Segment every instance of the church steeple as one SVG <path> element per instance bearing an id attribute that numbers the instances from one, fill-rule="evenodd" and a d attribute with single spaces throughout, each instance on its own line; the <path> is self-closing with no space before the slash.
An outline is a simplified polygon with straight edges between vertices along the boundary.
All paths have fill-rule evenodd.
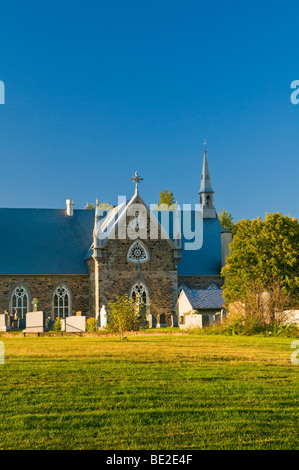
<path id="1" fill-rule="evenodd" d="M 213 195 L 214 191 L 212 187 L 211 179 L 209 170 L 207 157 L 206 140 L 204 143 L 204 155 L 202 171 L 201 179 L 201 183 L 199 192 L 200 198 L 200 202 L 203 212 L 203 218 L 216 218 L 217 216 L 213 201 L 214 199 Z"/>

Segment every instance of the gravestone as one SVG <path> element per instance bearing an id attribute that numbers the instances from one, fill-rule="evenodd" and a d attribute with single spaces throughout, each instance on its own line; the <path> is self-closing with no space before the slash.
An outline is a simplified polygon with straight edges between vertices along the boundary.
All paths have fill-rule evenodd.
<path id="1" fill-rule="evenodd" d="M 163 314 L 160 314 L 158 318 L 159 318 L 159 324 L 158 322 L 156 326 L 157 328 L 162 327 L 167 327 L 168 325 L 166 323 L 166 317 L 165 313 L 161 313 Z"/>
<path id="2" fill-rule="evenodd" d="M 149 328 L 153 328 L 153 315 L 151 314 L 147 314 L 146 316 L 146 320 Z"/>
<path id="3" fill-rule="evenodd" d="M 46 331 L 46 316 L 45 312 L 41 311 L 36 311 L 32 312 L 27 312 L 26 317 L 26 328 L 23 332 L 42 332 Z"/>
<path id="4" fill-rule="evenodd" d="M 69 316 L 62 320 L 62 330 L 66 332 L 84 332 L 86 331 L 85 324 L 86 320 L 86 316 Z"/>
<path id="5" fill-rule="evenodd" d="M 0 314 L 0 331 L 8 331 L 12 328 L 9 326 L 8 315 L 7 313 L 6 313 L 2 314 Z"/>

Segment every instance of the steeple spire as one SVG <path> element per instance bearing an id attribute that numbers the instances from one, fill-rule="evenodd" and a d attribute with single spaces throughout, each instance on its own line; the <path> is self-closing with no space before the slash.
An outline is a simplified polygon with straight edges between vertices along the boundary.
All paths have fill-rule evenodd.
<path id="1" fill-rule="evenodd" d="M 212 187 L 211 179 L 208 165 L 207 154 L 206 144 L 208 143 L 204 139 L 204 155 L 202 171 L 201 179 L 201 183 L 199 192 L 200 198 L 200 203 L 202 207 L 203 213 L 203 218 L 216 218 L 217 216 L 215 208 L 213 202 L 213 197 L 214 191 Z"/>
<path id="2" fill-rule="evenodd" d="M 206 139 L 204 142 L 204 155 L 202 171 L 201 179 L 201 183 L 200 187 L 199 194 L 208 192 L 210 193 L 214 193 L 212 186 L 211 181 L 208 165 L 206 143 L 207 145 Z"/>

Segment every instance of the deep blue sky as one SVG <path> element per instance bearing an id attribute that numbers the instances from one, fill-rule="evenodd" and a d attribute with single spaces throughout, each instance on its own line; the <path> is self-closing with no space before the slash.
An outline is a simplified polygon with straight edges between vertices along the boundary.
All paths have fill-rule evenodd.
<path id="1" fill-rule="evenodd" d="M 145 178 L 139 191 L 148 204 L 158 202 L 160 190 L 171 189 L 179 203 L 197 204 L 203 155 L 203 139 L 207 138 L 208 158 L 218 213 L 225 207 L 236 219 L 262 217 L 268 212 L 280 211 L 299 218 L 298 200 L 299 106 L 290 104 L 291 82 L 299 79 L 299 5 L 297 1 L 257 1 L 133 0 L 62 1 L 64 0 L 0 2 L 0 78 L 6 85 L 6 104 L 0 106 L 0 207 L 65 208 L 65 198 L 75 199 L 75 208 L 82 208 L 88 202 L 100 201 L 116 204 L 118 195 L 132 196 L 134 188 L 130 178 L 136 170 Z"/>

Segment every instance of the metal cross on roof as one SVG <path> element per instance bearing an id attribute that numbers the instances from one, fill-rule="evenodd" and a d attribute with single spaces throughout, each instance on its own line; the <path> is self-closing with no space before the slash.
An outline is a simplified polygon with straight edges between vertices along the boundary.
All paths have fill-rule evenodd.
<path id="1" fill-rule="evenodd" d="M 135 191 L 138 192 L 138 185 L 142 180 L 143 182 L 143 178 L 141 178 L 137 171 L 136 171 L 134 176 L 131 178 L 129 179 L 132 180 L 135 184 Z"/>

